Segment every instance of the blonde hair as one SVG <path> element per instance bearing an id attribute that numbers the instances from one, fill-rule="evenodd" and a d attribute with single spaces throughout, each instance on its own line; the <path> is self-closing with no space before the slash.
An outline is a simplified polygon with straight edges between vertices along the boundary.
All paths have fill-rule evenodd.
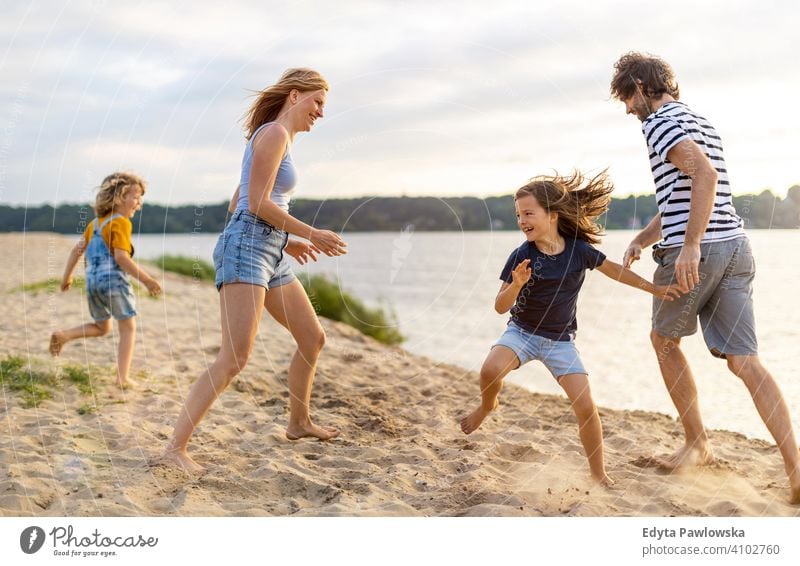
<path id="1" fill-rule="evenodd" d="M 577 170 L 569 176 L 541 176 L 533 178 L 530 182 L 516 191 L 515 200 L 527 196 L 533 196 L 547 212 L 555 212 L 558 216 L 558 231 L 562 236 L 583 240 L 591 244 L 598 244 L 604 228 L 596 222 L 597 218 L 607 211 L 614 187 L 607 175 L 607 170 L 604 170 L 594 177 L 587 179 Z"/>
<path id="2" fill-rule="evenodd" d="M 105 177 L 99 187 L 95 202 L 95 213 L 98 218 L 105 216 L 113 212 L 115 207 L 127 194 L 130 189 L 134 187 L 140 187 L 143 195 L 146 191 L 146 182 L 141 178 L 135 174 L 124 172 L 116 172 Z"/>
<path id="3" fill-rule="evenodd" d="M 246 139 L 250 139 L 260 126 L 277 118 L 289 94 L 293 90 L 304 92 L 319 90 L 328 90 L 328 83 L 319 72 L 308 68 L 290 68 L 284 72 L 277 83 L 255 94 L 256 99 L 244 117 L 246 134 Z"/>

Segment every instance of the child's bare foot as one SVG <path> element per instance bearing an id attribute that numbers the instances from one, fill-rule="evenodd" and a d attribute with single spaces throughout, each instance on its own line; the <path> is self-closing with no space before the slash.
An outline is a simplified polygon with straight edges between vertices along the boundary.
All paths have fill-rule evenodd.
<path id="1" fill-rule="evenodd" d="M 155 465 L 164 465 L 178 468 L 190 474 L 198 474 L 204 471 L 204 468 L 192 459 L 185 450 L 166 449 L 159 457 L 152 462 Z"/>
<path id="2" fill-rule="evenodd" d="M 336 437 L 340 434 L 340 431 L 334 428 L 318 426 L 310 422 L 302 425 L 294 424 L 288 424 L 286 431 L 286 438 L 290 440 L 297 440 L 306 437 L 314 437 L 323 440 L 329 440 Z"/>
<path id="3" fill-rule="evenodd" d="M 67 342 L 64 339 L 62 334 L 58 332 L 52 332 L 49 345 L 49 351 L 52 356 L 59 356 L 63 346 Z"/>
<path id="4" fill-rule="evenodd" d="M 116 380 L 116 385 L 119 389 L 126 390 L 131 389 L 135 389 L 138 384 L 134 381 L 129 379 L 123 380 Z"/>
<path id="5" fill-rule="evenodd" d="M 715 463 L 715 459 L 711 451 L 706 445 L 698 446 L 684 445 L 683 447 L 671 454 L 666 456 L 653 458 L 653 462 L 661 469 L 672 471 L 691 466 L 703 466 L 710 465 Z"/>
<path id="6" fill-rule="evenodd" d="M 461 419 L 460 423 L 461 429 L 466 435 L 478 429 L 487 416 L 491 413 L 491 410 L 485 410 L 481 404 L 480 406 L 473 411 L 473 412 Z M 496 399 L 492 410 L 498 407 L 499 401 Z"/>

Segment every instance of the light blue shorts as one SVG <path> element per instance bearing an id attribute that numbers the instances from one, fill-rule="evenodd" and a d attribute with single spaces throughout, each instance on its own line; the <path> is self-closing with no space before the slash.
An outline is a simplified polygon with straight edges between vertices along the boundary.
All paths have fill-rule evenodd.
<path id="1" fill-rule="evenodd" d="M 568 374 L 588 374 L 583 365 L 577 348 L 574 341 L 556 341 L 529 332 L 511 322 L 502 336 L 493 346 L 504 346 L 512 350 L 518 358 L 521 366 L 530 361 L 537 360 L 542 362 L 556 379 Z"/>
<path id="2" fill-rule="evenodd" d="M 275 228 L 250 212 L 245 210 L 236 211 L 218 240 L 213 254 L 213 258 L 216 272 L 215 283 L 218 290 L 225 284 L 234 283 L 249 283 L 269 289 L 290 283 L 295 277 L 289 264 L 289 259 L 283 251 L 288 241 L 288 233 Z"/>
<path id="3" fill-rule="evenodd" d="M 105 321 L 112 317 L 117 320 L 125 320 L 136 316 L 135 299 L 130 283 L 122 284 L 118 282 L 112 285 L 87 286 L 86 292 L 90 315 L 94 321 Z"/>

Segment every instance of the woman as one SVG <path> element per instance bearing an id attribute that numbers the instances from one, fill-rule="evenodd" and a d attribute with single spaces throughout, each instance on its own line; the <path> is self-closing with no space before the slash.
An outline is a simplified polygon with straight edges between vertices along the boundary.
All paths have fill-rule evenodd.
<path id="1" fill-rule="evenodd" d="M 289 368 L 290 416 L 285 435 L 291 440 L 309 436 L 327 440 L 339 435 L 338 430 L 316 426 L 309 417 L 309 404 L 316 363 L 325 341 L 325 334 L 303 288 L 292 272 L 284 252 L 303 263 L 310 258 L 316 261 L 316 253 L 337 256 L 346 253 L 346 244 L 335 232 L 313 228 L 288 214 L 288 203 L 297 178 L 289 151 L 296 132 L 309 131 L 317 119 L 322 117 L 328 89 L 326 80 L 316 70 L 288 69 L 276 84 L 259 93 L 246 118 L 247 140 L 239 186 L 231 202 L 232 217 L 218 241 L 214 253 L 217 287 L 220 293 L 222 342 L 217 358 L 193 385 L 177 421 L 173 437 L 162 458 L 192 473 L 204 469 L 188 455 L 187 446 L 192 433 L 212 404 L 244 367 L 251 353 L 263 307 L 292 334 L 297 346 Z M 290 233 L 308 241 L 289 239 Z"/>

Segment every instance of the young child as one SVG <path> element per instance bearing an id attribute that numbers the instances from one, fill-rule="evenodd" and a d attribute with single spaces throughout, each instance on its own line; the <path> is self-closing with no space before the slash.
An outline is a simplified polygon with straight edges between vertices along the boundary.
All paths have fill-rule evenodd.
<path id="1" fill-rule="evenodd" d="M 596 269 L 611 278 L 653 294 L 664 300 L 671 300 L 680 293 L 671 286 L 656 286 L 608 259 L 590 244 L 598 244 L 602 229 L 595 220 L 607 210 L 613 186 L 603 172 L 587 181 L 577 172 L 570 176 L 537 177 L 515 193 L 515 208 L 519 226 L 527 240 L 511 254 L 500 276 L 503 282 L 495 302 L 495 310 L 501 314 L 512 311 L 507 330 L 489 352 L 480 372 L 481 404 L 461 421 L 461 428 L 467 435 L 477 429 L 489 413 L 497 407 L 503 376 L 531 360 L 541 360 L 567 394 L 577 419 L 580 439 L 588 458 L 592 478 L 604 485 L 614 484 L 605 471 L 601 422 L 590 391 L 587 373 L 574 342 L 577 327 L 576 306 L 578 293 L 584 281 L 586 269 Z"/>
<path id="2" fill-rule="evenodd" d="M 94 322 L 71 328 L 54 332 L 50 340 L 50 354 L 58 356 L 64 344 L 74 339 L 103 336 L 111 331 L 111 316 L 118 320 L 119 336 L 116 385 L 123 389 L 133 386 L 129 376 L 135 338 L 135 299 L 126 273 L 132 275 L 146 286 L 151 295 L 155 296 L 162 292 L 159 283 L 138 266 L 132 259 L 134 251 L 131 241 L 132 224 L 130 219 L 141 206 L 146 183 L 136 175 L 117 172 L 106 177 L 100 186 L 95 205 L 96 218 L 88 225 L 83 235 L 69 255 L 60 287 L 63 292 L 71 288 L 73 272 L 80 257 L 85 253 L 86 277 L 86 292 L 90 314 Z"/>

